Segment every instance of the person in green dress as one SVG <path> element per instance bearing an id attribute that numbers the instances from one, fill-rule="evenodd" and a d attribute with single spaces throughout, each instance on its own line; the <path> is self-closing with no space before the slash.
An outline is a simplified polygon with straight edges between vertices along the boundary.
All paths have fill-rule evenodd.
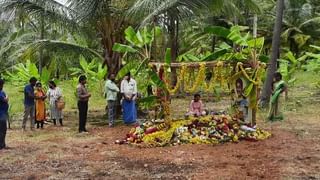
<path id="1" fill-rule="evenodd" d="M 281 73 L 278 72 L 274 74 L 273 91 L 272 95 L 270 99 L 270 107 L 268 115 L 268 119 L 272 121 L 281 120 L 283 120 L 283 116 L 281 112 L 281 107 L 283 96 L 283 92 L 285 95 L 285 99 L 287 99 L 288 95 L 288 90 L 287 85 L 283 79 L 282 81 L 282 77 Z"/>

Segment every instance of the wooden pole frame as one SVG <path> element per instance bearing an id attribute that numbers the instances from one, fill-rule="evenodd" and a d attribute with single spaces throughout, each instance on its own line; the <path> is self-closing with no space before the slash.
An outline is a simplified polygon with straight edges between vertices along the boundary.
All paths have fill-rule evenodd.
<path id="1" fill-rule="evenodd" d="M 172 63 L 169 65 L 165 63 L 154 62 L 150 62 L 149 65 L 155 67 L 160 67 L 169 66 L 172 68 L 179 68 L 183 66 L 185 66 L 193 68 L 199 68 L 201 63 L 205 63 L 205 66 L 210 68 L 211 67 L 216 67 L 219 62 L 220 61 L 215 61 L 211 62 L 200 62 L 196 63 L 192 62 L 188 63 Z M 256 125 L 256 109 L 251 109 L 253 108 L 248 107 L 248 113 L 247 119 L 244 120 L 249 123 L 253 126 Z M 236 63 L 228 63 L 230 64 L 224 63 L 223 66 L 226 67 L 226 66 L 231 64 L 234 67 L 236 67 Z M 243 64 L 244 67 L 252 67 L 251 65 L 246 63 L 247 64 Z M 170 96 L 169 93 L 168 96 Z"/>

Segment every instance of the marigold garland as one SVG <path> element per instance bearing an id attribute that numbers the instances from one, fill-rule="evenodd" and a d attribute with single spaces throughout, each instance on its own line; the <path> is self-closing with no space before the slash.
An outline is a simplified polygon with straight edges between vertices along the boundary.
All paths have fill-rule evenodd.
<path id="1" fill-rule="evenodd" d="M 170 76 L 169 78 L 168 76 L 165 72 L 166 81 L 165 79 L 167 90 L 170 94 L 171 95 L 173 95 L 177 93 L 183 81 L 183 79 L 185 75 L 186 70 L 186 66 L 184 65 L 183 65 L 180 71 L 178 76 L 177 77 L 177 82 L 174 88 L 172 89 L 170 88 L 171 84 L 169 80 Z"/>
<path id="2" fill-rule="evenodd" d="M 252 77 L 249 76 L 247 72 L 244 68 L 242 62 L 238 62 L 236 66 L 236 71 L 234 75 L 232 75 L 233 69 L 231 65 L 229 64 L 225 66 L 223 61 L 218 61 L 213 68 L 212 76 L 210 80 L 206 81 L 206 63 L 200 63 L 199 68 L 197 72 L 193 69 L 188 68 L 185 64 L 182 65 L 178 74 L 177 78 L 177 82 L 175 86 L 171 89 L 171 84 L 169 74 L 165 72 L 165 83 L 168 91 L 171 96 L 177 93 L 182 86 L 183 90 L 188 93 L 194 93 L 200 89 L 202 89 L 208 93 L 214 90 L 216 83 L 219 83 L 221 87 L 225 90 L 231 87 L 232 89 L 236 88 L 230 80 L 235 75 L 241 75 L 249 81 L 255 85 L 261 85 L 261 77 L 264 72 L 265 65 L 263 63 L 259 65 Z"/>

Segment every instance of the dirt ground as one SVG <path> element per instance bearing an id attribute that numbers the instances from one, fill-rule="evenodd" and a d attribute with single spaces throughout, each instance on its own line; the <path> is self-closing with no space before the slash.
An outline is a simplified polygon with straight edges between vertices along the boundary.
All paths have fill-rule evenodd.
<path id="1" fill-rule="evenodd" d="M 58 127 L 49 124 L 42 130 L 22 132 L 18 127 L 19 123 L 13 129 L 8 131 L 7 143 L 10 148 L 0 151 L 0 179 L 110 179 L 114 180 L 121 179 L 252 179 L 320 179 L 320 111 L 318 102 L 313 102 L 310 106 L 303 108 L 297 108 L 301 102 L 292 101 L 288 106 L 285 121 L 273 123 L 263 121 L 264 112 L 259 113 L 259 126 L 264 129 L 269 130 L 273 135 L 270 139 L 258 142 L 251 142 L 229 143 L 218 145 L 186 145 L 158 148 L 140 148 L 128 145 L 118 145 L 113 142 L 118 139 L 122 139 L 131 127 L 118 125 L 114 128 L 108 128 L 102 111 L 90 111 L 89 134 L 77 134 L 77 118 L 75 113 L 68 113 L 65 119 L 65 127 Z M 186 100 L 174 101 L 173 106 L 188 104 Z"/>

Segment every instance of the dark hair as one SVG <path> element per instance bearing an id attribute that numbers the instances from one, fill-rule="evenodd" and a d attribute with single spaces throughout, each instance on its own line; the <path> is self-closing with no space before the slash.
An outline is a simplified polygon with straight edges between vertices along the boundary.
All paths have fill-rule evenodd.
<path id="1" fill-rule="evenodd" d="M 36 87 L 42 87 L 42 83 L 41 82 L 37 82 L 36 85 Z"/>
<path id="2" fill-rule="evenodd" d="M 117 76 L 116 75 L 115 73 L 111 73 L 109 74 L 108 75 L 108 79 L 110 79 L 111 75 Z"/>
<path id="3" fill-rule="evenodd" d="M 87 79 L 85 75 L 81 75 L 79 78 L 79 83 L 80 83 L 85 80 Z"/>
<path id="4" fill-rule="evenodd" d="M 197 94 L 194 94 L 194 98 L 199 97 L 200 98 L 201 97 L 199 93 L 195 93 Z"/>
<path id="5" fill-rule="evenodd" d="M 55 88 L 56 86 L 55 82 L 51 80 L 50 82 L 49 80 L 49 84 L 53 85 Z"/>
<path id="6" fill-rule="evenodd" d="M 31 77 L 29 81 L 29 83 L 36 82 L 37 82 L 37 79 L 35 77 Z"/>
<path id="7" fill-rule="evenodd" d="M 278 80 L 282 80 L 282 76 L 280 72 L 276 72 L 274 75 L 275 79 Z"/>
<path id="8" fill-rule="evenodd" d="M 126 75 L 127 76 L 131 76 L 130 70 Z"/>
<path id="9" fill-rule="evenodd" d="M 0 85 L 2 86 L 4 84 L 4 80 L 2 79 L 0 79 Z"/>

